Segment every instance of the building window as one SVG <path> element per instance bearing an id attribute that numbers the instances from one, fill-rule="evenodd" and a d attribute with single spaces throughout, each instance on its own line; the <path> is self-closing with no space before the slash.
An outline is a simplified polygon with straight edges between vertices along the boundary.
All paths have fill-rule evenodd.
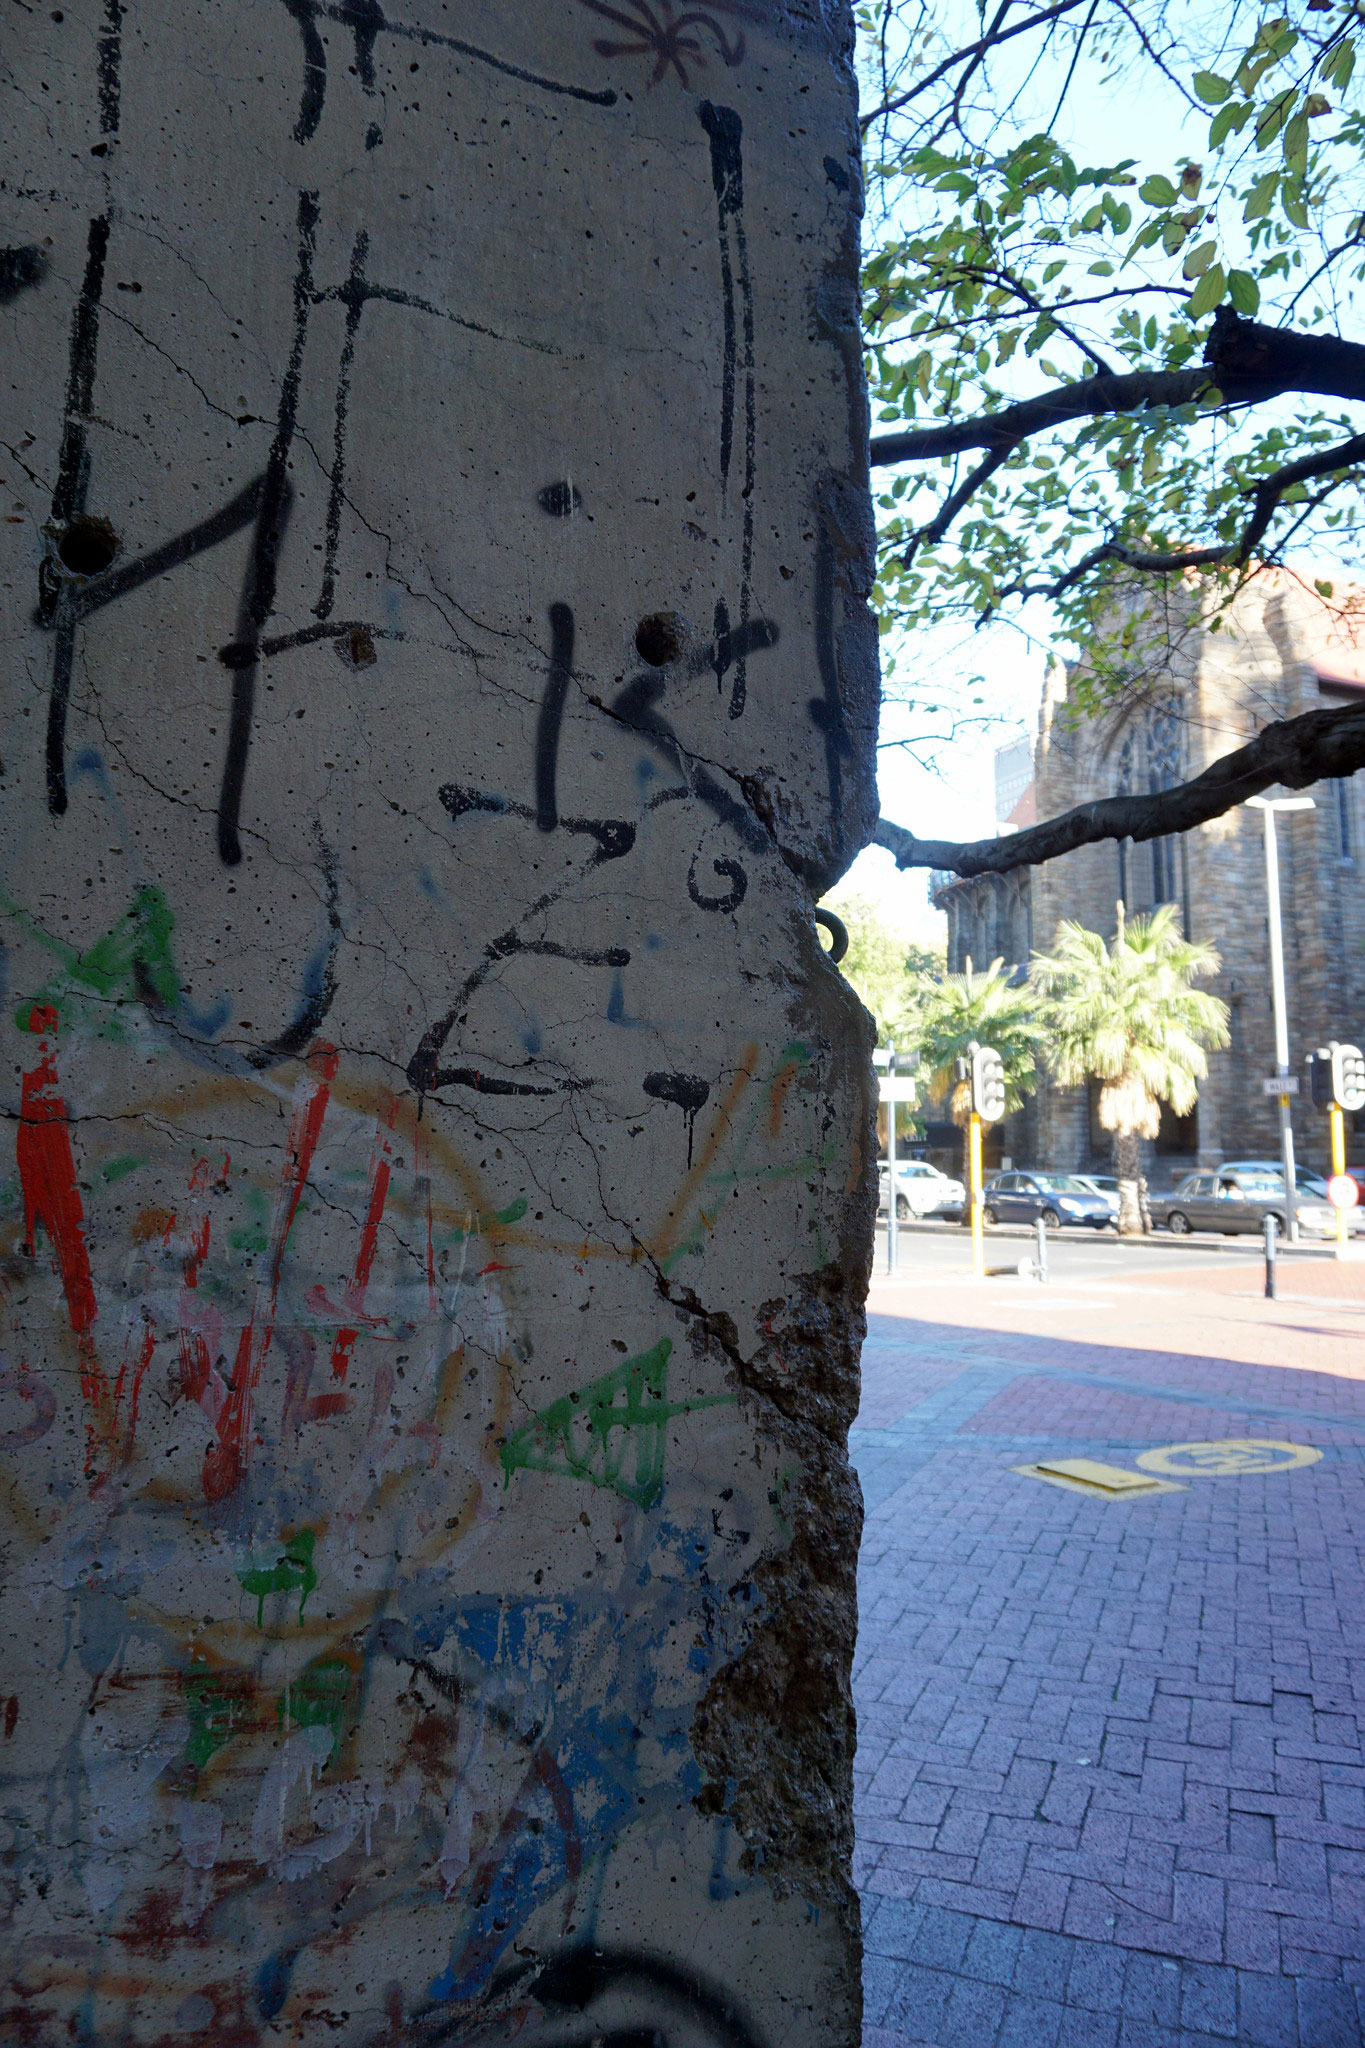
<path id="1" fill-rule="evenodd" d="M 1168 695 L 1148 704 L 1140 723 L 1131 719 L 1115 758 L 1115 793 L 1123 797 L 1142 789 L 1153 795 L 1176 786 L 1181 779 L 1183 763 L 1183 716 L 1180 698 Z M 1162 837 L 1148 842 L 1149 851 L 1135 859 L 1134 841 L 1117 842 L 1119 895 L 1131 910 L 1146 911 L 1168 903 L 1179 903 L 1182 894 L 1178 838 Z M 1143 873 L 1150 878 L 1149 893 L 1143 898 Z"/>
<path id="2" fill-rule="evenodd" d="M 1352 806 L 1352 784 L 1350 778 L 1340 778 L 1333 782 L 1338 859 L 1345 862 L 1354 862 L 1355 855 Z"/>
<path id="3" fill-rule="evenodd" d="M 1153 1149 L 1158 1156 L 1194 1156 L 1198 1150 L 1198 1104 L 1184 1117 L 1176 1116 L 1168 1104 L 1161 1104 L 1160 1125 Z"/>
<path id="4" fill-rule="evenodd" d="M 1149 708 L 1147 723 L 1148 789 L 1154 794 L 1174 787 L 1180 779 L 1182 748 L 1180 710 L 1176 700 L 1169 699 Z M 1152 907 L 1177 902 L 1179 894 L 1176 860 L 1178 842 L 1172 838 L 1160 838 L 1152 841 Z"/>

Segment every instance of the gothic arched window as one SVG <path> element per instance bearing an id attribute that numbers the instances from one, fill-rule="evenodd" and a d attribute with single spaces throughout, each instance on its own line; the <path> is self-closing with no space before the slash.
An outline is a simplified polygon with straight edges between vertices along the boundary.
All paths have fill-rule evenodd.
<path id="1" fill-rule="evenodd" d="M 1114 756 L 1115 795 L 1126 796 L 1139 792 L 1154 794 L 1177 785 L 1183 774 L 1183 712 L 1180 698 L 1171 695 L 1149 702 L 1140 718 L 1130 718 Z M 1128 839 L 1118 843 L 1119 895 L 1132 909 L 1143 910 L 1180 899 L 1177 838 L 1163 837 L 1150 841 L 1141 849 Z M 1150 882 L 1149 900 L 1143 901 L 1146 883 Z"/>

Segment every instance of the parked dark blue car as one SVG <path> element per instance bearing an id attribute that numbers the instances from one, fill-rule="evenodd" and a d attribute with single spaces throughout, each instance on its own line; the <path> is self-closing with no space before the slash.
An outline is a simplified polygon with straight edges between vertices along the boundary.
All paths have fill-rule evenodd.
<path id="1" fill-rule="evenodd" d="M 986 1223 L 1034 1222 L 1040 1216 L 1049 1230 L 1069 1223 L 1102 1229 L 1115 1224 L 1115 1212 L 1110 1202 L 1078 1176 L 1058 1173 L 1021 1171 L 996 1174 L 984 1187 L 984 1212 Z"/>

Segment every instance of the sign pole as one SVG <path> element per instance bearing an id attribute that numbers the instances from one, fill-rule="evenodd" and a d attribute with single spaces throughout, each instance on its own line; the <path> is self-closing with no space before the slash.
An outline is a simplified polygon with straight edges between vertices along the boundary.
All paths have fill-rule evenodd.
<path id="1" fill-rule="evenodd" d="M 971 1224 L 974 1276 L 979 1279 L 985 1277 L 984 1252 L 984 1197 L 982 1183 L 982 1149 L 981 1118 L 974 1108 L 970 1114 L 969 1137 L 969 1198 L 971 1206 Z"/>
<path id="2" fill-rule="evenodd" d="M 1333 1103 L 1329 1110 L 1332 1171 L 1333 1177 L 1344 1176 L 1346 1169 L 1346 1156 L 1344 1126 L 1344 1113 L 1340 1105 Z M 1336 1238 L 1339 1254 L 1346 1245 L 1348 1236 L 1346 1208 L 1337 1207 L 1335 1211 Z"/>
<path id="3" fill-rule="evenodd" d="M 889 1277 L 894 1277 L 897 1265 L 898 1243 L 898 1192 L 896 1184 L 896 1132 L 898 1103 L 894 1084 L 895 1064 L 895 1048 L 891 1047 L 888 1065 L 888 1076 L 891 1080 L 890 1098 L 887 1103 L 888 1129 L 888 1210 L 887 1233 L 887 1272 Z"/>

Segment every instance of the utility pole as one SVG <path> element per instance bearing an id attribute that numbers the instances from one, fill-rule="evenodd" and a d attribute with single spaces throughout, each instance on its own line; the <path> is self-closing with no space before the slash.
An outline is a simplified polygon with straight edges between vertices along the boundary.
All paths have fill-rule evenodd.
<path id="1" fill-rule="evenodd" d="M 1276 813 L 1316 809 L 1314 800 L 1307 797 L 1272 798 L 1257 795 L 1247 800 L 1248 806 L 1261 811 L 1263 819 L 1272 998 L 1275 1035 L 1276 1073 L 1281 1083 L 1279 1098 L 1281 1156 L 1286 1198 L 1286 1229 L 1289 1243 L 1298 1243 L 1297 1202 L 1293 1131 L 1290 1110 L 1291 1097 L 1285 979 L 1280 896 Z"/>

